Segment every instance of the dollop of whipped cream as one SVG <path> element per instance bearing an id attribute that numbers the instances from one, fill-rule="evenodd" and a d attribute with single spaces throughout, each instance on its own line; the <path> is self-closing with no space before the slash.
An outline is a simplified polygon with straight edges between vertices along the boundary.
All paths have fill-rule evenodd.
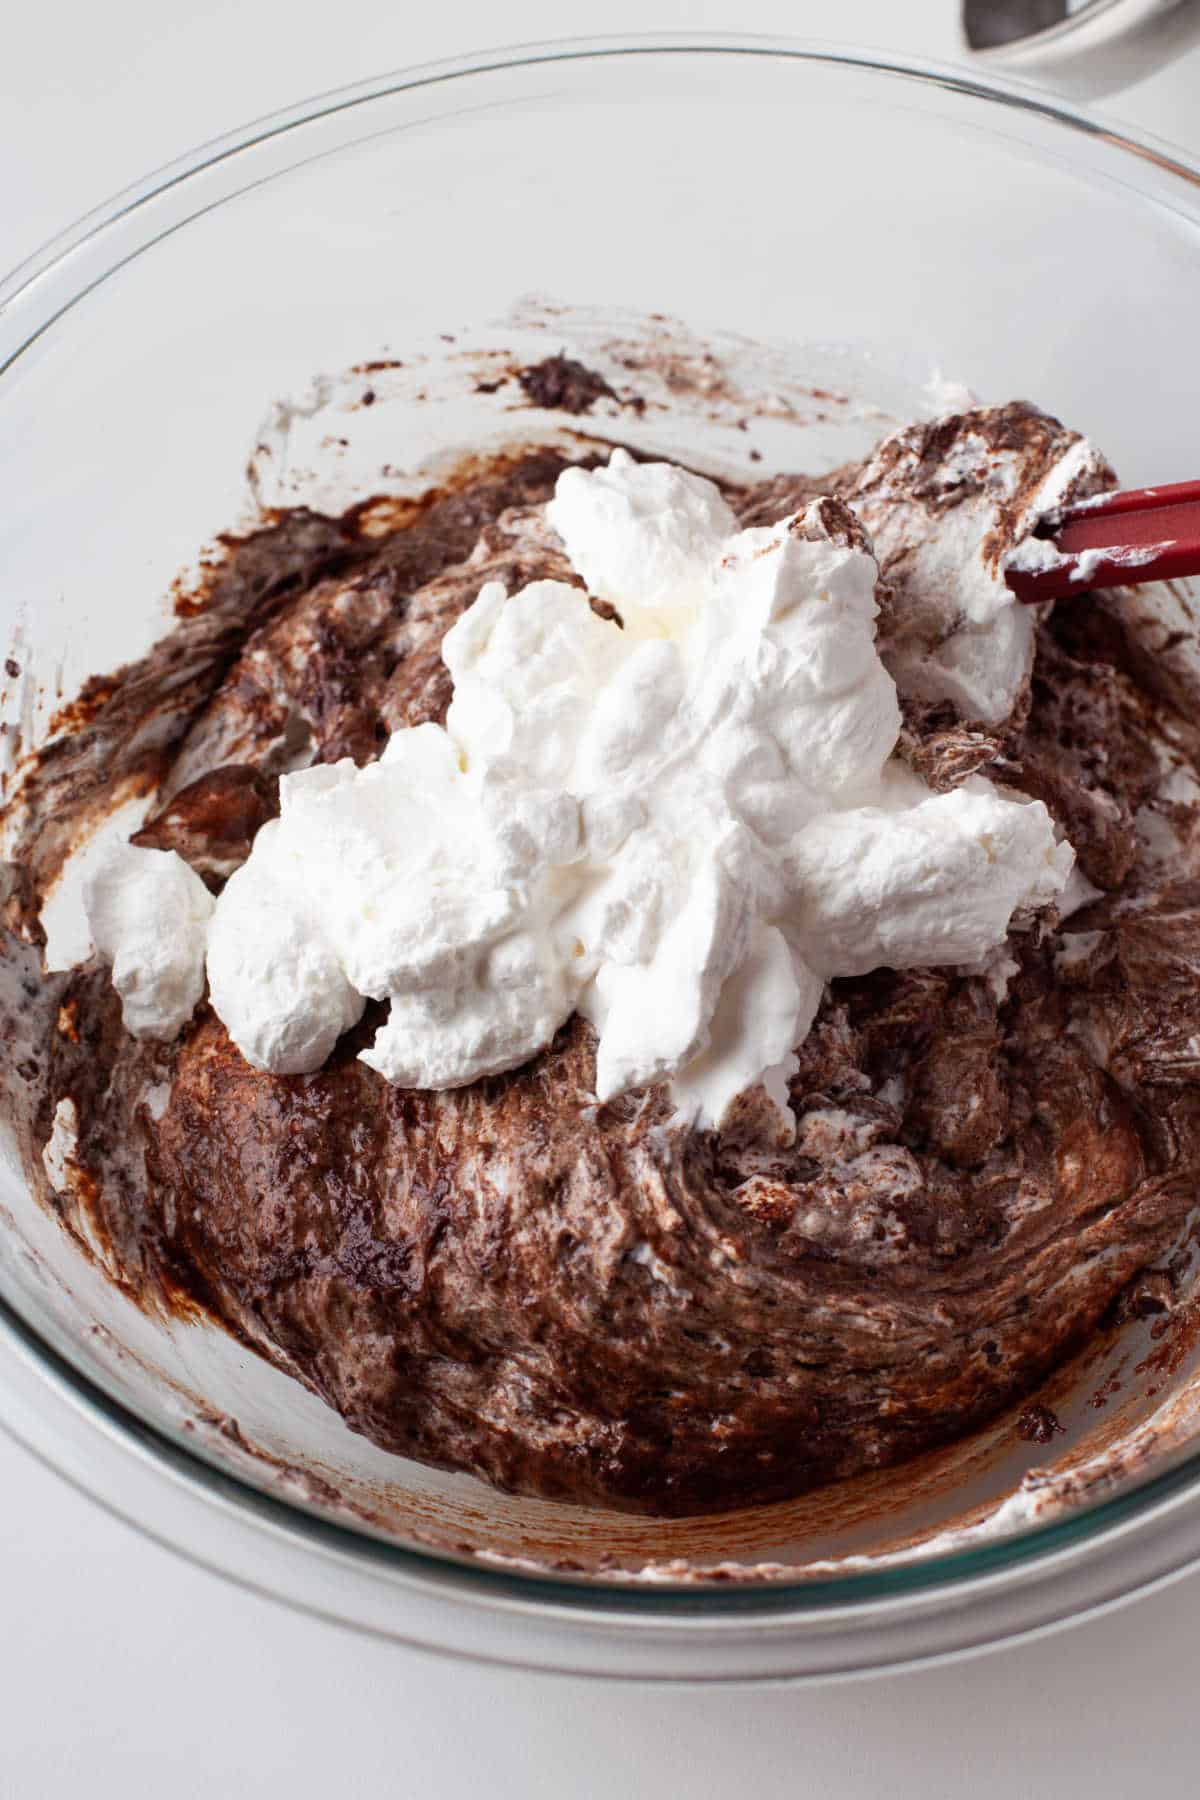
<path id="1" fill-rule="evenodd" d="M 877 566 L 854 514 L 829 498 L 773 527 L 742 530 L 715 484 L 669 464 L 641 464 L 617 449 L 606 467 L 564 471 L 546 513 L 584 587 L 540 580 L 511 595 L 490 581 L 443 640 L 455 693 L 445 722 L 395 732 L 376 764 L 319 766 L 282 778 L 280 819 L 264 827 L 212 910 L 180 903 L 170 936 L 188 980 L 170 989 L 161 1028 L 176 1028 L 206 945 L 211 1002 L 246 1059 L 261 1069 L 297 1074 L 318 1068 L 369 998 L 389 1001 L 389 1014 L 361 1058 L 393 1084 L 424 1088 L 456 1087 L 521 1065 L 578 1009 L 597 1027 L 597 1099 L 668 1080 L 680 1111 L 701 1124 L 719 1125 L 740 1093 L 762 1085 L 788 1135 L 787 1084 L 829 978 L 887 966 L 975 964 L 1004 940 L 1014 913 L 1048 904 L 1062 891 L 1074 859 L 1042 803 L 1000 794 L 983 778 L 937 795 L 892 756 L 901 724 L 896 689 L 875 648 Z M 117 973 L 139 963 L 148 912 L 93 890 L 93 926 Z"/>
<path id="2" fill-rule="evenodd" d="M 214 911 L 214 899 L 201 879 L 178 854 L 119 845 L 112 848 L 84 885 L 83 902 L 96 952 L 111 964 L 113 984 L 121 998 L 123 1023 L 134 1037 L 171 1038 L 187 1023 L 205 990 L 206 932 Z"/>
<path id="3" fill-rule="evenodd" d="M 1036 611 L 1016 601 L 1005 579 L 1006 568 L 1040 566 L 1035 527 L 1053 509 L 1116 484 L 1113 472 L 1093 444 L 1033 407 L 1018 402 L 996 407 L 977 407 L 902 429 L 883 441 L 859 473 L 850 500 L 869 534 L 883 577 L 894 591 L 896 630 L 883 655 L 907 695 L 932 702 L 950 700 L 962 718 L 991 724 L 1004 720 L 1018 703 L 1033 668 Z"/>

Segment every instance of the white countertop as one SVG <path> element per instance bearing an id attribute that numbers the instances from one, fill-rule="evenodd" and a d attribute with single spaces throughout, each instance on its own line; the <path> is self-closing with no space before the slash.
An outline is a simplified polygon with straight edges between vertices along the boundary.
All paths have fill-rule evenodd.
<path id="1" fill-rule="evenodd" d="M 725 1693 L 603 1687 L 455 1664 L 353 1635 L 237 1590 L 154 1545 L 106 1515 L 6 1439 L 0 1437 L 0 1800 L 163 1791 L 175 1795 L 395 1793 L 434 1800 L 634 1796 L 827 1795 L 999 1800 L 1027 1796 L 1194 1796 L 1200 1736 L 1194 1693 L 1200 1672 L 1200 1576 L 1039 1643 L 936 1671 L 815 1690 Z M 413 16 L 377 0 L 342 0 L 334 11 L 297 0 L 214 0 L 187 10 L 152 0 L 32 6 L 26 1 L 7 24 L 0 68 L 0 268 L 7 268 L 92 204 L 197 142 L 305 95 L 406 64 L 503 41 L 654 27 L 804 33 L 953 56 L 955 0 L 657 0 L 606 0 L 602 8 L 549 0 L 442 0 Z M 1109 106 L 1133 123 L 1200 148 L 1200 52 Z"/>

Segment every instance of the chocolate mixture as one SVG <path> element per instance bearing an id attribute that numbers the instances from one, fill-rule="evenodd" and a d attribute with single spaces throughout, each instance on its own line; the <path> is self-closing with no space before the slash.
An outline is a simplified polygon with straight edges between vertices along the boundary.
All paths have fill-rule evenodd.
<path id="1" fill-rule="evenodd" d="M 547 451 L 476 466 L 419 505 L 361 508 L 339 520 L 292 512 L 228 549 L 203 604 L 143 663 L 95 685 L 11 804 L 10 961 L 22 964 L 26 989 L 5 1030 L 39 1038 L 36 1055 L 8 1073 L 10 1112 L 23 1122 L 29 1171 L 47 1201 L 147 1305 L 200 1305 L 386 1448 L 541 1496 L 645 1511 L 687 1513 L 779 1498 L 954 1437 L 1025 1392 L 1085 1338 L 1123 1287 L 1164 1257 L 1192 1206 L 1200 1141 L 1200 888 L 1162 879 L 1134 827 L 1139 811 L 1162 811 L 1161 698 L 1148 690 L 1113 615 L 1086 598 L 1059 605 L 1041 626 L 1032 694 L 1002 727 L 967 726 L 948 708 L 908 703 L 901 752 L 938 789 L 979 771 L 1047 801 L 1101 896 L 1066 924 L 1049 915 L 1010 934 L 1013 975 L 884 971 L 831 984 L 792 1085 L 798 1139 L 782 1151 L 764 1134 L 753 1095 L 721 1132 L 685 1130 L 657 1087 L 599 1108 L 592 1093 L 594 1033 L 577 1017 L 526 1067 L 451 1093 L 395 1090 L 355 1058 L 383 1016 L 374 1005 L 319 1074 L 282 1078 L 252 1071 L 206 1006 L 172 1046 L 133 1042 L 104 968 L 44 977 L 36 961 L 37 905 L 82 827 L 122 793 L 155 790 L 156 809 L 135 842 L 179 851 L 215 889 L 244 858 L 288 768 L 348 756 L 369 762 L 396 727 L 442 718 L 450 695 L 439 642 L 484 581 L 576 580 L 540 517 L 563 458 Z M 800 476 L 728 493 L 743 520 L 758 524 L 788 516 L 820 489 Z M 1039 457 L 1072 437 L 1028 407 L 989 416 Z M 901 568 L 887 569 L 881 647 L 912 635 Z M 953 456 L 955 433 L 919 440 L 922 467 Z M 854 505 L 864 476 L 852 468 L 824 481 Z M 45 1173 L 41 1153 L 57 1123 L 69 1143 Z"/>

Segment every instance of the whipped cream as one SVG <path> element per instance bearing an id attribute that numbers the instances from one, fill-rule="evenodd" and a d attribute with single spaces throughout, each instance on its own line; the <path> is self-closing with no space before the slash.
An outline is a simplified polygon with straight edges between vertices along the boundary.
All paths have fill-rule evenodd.
<path id="1" fill-rule="evenodd" d="M 933 702 L 950 700 L 964 719 L 996 724 L 1012 713 L 1032 670 L 1037 617 L 1034 609 L 1017 602 L 1005 579 L 1006 567 L 1039 569 L 1047 565 L 1034 528 L 1056 506 L 1112 483 L 1112 471 L 1091 442 L 1039 415 L 1037 436 L 1003 428 L 1008 408 L 981 408 L 941 421 L 908 427 L 883 441 L 858 478 L 850 501 L 869 533 L 884 577 L 895 588 L 901 627 L 884 656 L 905 694 Z"/>
<path id="2" fill-rule="evenodd" d="M 177 904 L 170 939 L 179 972 L 154 1018 L 177 1028 L 205 951 L 212 1004 L 250 1063 L 290 1074 L 317 1069 L 369 999 L 389 1001 L 389 1014 L 361 1058 L 394 1084 L 427 1088 L 455 1087 L 523 1064 L 578 1009 L 597 1026 L 596 1098 L 668 1080 L 680 1111 L 703 1124 L 719 1124 L 740 1093 L 763 1086 L 790 1132 L 786 1085 L 829 978 L 882 966 L 974 964 L 1003 942 L 1014 914 L 1054 900 L 1074 862 L 1043 804 L 999 793 L 983 778 L 937 795 L 892 757 L 901 724 L 895 687 L 875 648 L 877 566 L 854 515 L 828 498 L 774 527 L 741 530 L 715 484 L 668 464 L 640 464 L 618 449 L 604 469 L 567 469 L 544 513 L 586 587 L 537 580 L 511 596 L 491 581 L 443 640 L 455 692 L 444 727 L 428 724 L 394 733 L 377 764 L 320 766 L 282 777 L 280 819 L 264 827 L 214 907 Z M 161 930 L 163 904 L 139 894 L 127 861 L 113 891 L 94 886 L 91 913 L 129 993 L 151 920 Z M 163 853 L 130 851 L 157 896 L 189 870 Z"/>
<path id="3" fill-rule="evenodd" d="M 1003 559 L 1003 568 L 1030 573 L 1046 573 L 1069 569 L 1074 583 L 1081 591 L 1093 585 L 1099 572 L 1108 565 L 1114 565 L 1119 569 L 1137 570 L 1155 561 L 1166 551 L 1174 547 L 1176 540 L 1164 540 L 1147 544 L 1100 546 L 1077 552 L 1062 551 L 1052 538 L 1029 537 L 1015 546 Z M 1097 499 L 1108 499 L 1105 492 Z"/>
<path id="4" fill-rule="evenodd" d="M 83 901 L 94 947 L 99 956 L 111 964 L 113 984 L 121 998 L 124 1027 L 135 1037 L 170 1038 L 187 1022 L 204 992 L 207 927 L 214 911 L 214 899 L 198 875 L 176 854 L 121 845 L 112 847 L 84 884 Z"/>

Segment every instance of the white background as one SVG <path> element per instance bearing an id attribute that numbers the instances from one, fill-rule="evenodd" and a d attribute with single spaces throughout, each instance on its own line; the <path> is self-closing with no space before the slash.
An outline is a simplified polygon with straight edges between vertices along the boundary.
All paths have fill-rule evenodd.
<path id="1" fill-rule="evenodd" d="M 1040 1643 L 941 1670 L 820 1690 L 725 1694 L 602 1687 L 456 1665 L 338 1631 L 241 1592 L 140 1539 L 0 1437 L 0 1797 L 164 1792 L 173 1796 L 397 1794 L 431 1800 L 606 1800 L 629 1796 L 885 1796 L 985 1800 L 1031 1796 L 1194 1796 L 1200 1787 L 1200 1577 Z M 429 58 L 546 36 L 655 27 L 787 32 L 954 55 L 956 0 L 654 0 L 506 0 L 426 0 L 410 14 L 403 0 L 213 0 L 185 11 L 175 0 L 12 0 L 0 54 L 0 269 L 9 267 L 85 209 L 197 142 L 311 93 Z M 1200 53 L 1109 105 L 1127 119 L 1200 150 Z"/>

